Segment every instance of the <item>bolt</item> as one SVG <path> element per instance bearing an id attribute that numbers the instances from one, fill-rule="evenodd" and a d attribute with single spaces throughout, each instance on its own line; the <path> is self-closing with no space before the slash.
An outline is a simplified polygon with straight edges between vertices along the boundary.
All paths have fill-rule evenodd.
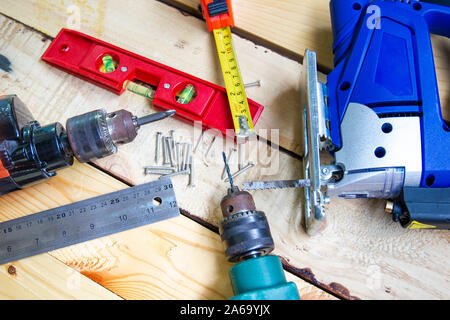
<path id="1" fill-rule="evenodd" d="M 182 170 L 184 171 L 179 171 L 167 174 L 162 175 L 159 179 L 161 179 L 165 177 L 170 177 L 183 174 L 189 174 L 189 171 L 187 170 Z"/>
<path id="2" fill-rule="evenodd" d="M 246 166 L 241 169 L 233 174 L 232 174 L 231 178 L 234 179 L 234 178 L 248 170 L 250 168 L 254 166 L 255 165 L 251 162 L 249 162 Z M 227 182 L 230 180 L 227 178 L 223 181 Z"/>
<path id="3" fill-rule="evenodd" d="M 261 80 L 256 81 L 251 83 L 244 84 L 244 88 L 256 86 L 260 87 L 261 85 Z"/>
<path id="4" fill-rule="evenodd" d="M 236 150 L 236 148 L 231 148 L 227 157 L 226 160 L 227 163 L 230 163 L 231 159 L 231 158 L 233 154 Z M 226 171 L 226 167 L 224 164 L 224 168 L 222 174 L 221 179 L 224 179 L 225 177 Z"/>
<path id="5" fill-rule="evenodd" d="M 158 165 L 159 161 L 159 157 L 161 146 L 161 137 L 162 133 L 161 132 L 157 132 L 156 139 L 156 144 L 155 157 L 155 161 Z"/>
<path id="6" fill-rule="evenodd" d="M 127 67 L 123 66 L 122 68 L 121 66 L 121 71 L 123 72 L 127 72 L 128 68 L 127 70 Z"/>
<path id="7" fill-rule="evenodd" d="M 169 83 L 165 83 L 164 86 L 165 89 L 169 89 L 170 88 L 170 84 Z"/>

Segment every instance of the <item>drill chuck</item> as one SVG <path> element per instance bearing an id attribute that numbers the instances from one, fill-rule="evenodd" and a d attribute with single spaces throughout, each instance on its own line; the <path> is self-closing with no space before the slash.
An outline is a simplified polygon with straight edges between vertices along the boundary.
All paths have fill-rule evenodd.
<path id="1" fill-rule="evenodd" d="M 55 175 L 58 169 L 72 165 L 75 157 L 81 162 L 86 162 L 105 157 L 117 152 L 117 145 L 128 143 L 135 140 L 139 126 L 171 116 L 176 112 L 172 110 L 164 111 L 140 118 L 134 116 L 126 110 L 119 110 L 109 114 L 104 110 L 97 110 L 67 119 L 66 129 L 59 123 L 55 123 L 44 126 L 33 120 L 32 115 L 16 95 L 0 96 L 0 195 L 22 188 L 39 181 Z"/>
<path id="2" fill-rule="evenodd" d="M 236 262 L 266 255 L 274 250 L 274 244 L 267 219 L 264 212 L 256 210 L 252 196 L 247 191 L 239 191 L 238 187 L 233 187 L 228 190 L 228 194 L 222 199 L 221 207 L 224 218 L 219 227 L 222 241 L 225 247 L 225 254 L 230 262 Z"/>
<path id="3" fill-rule="evenodd" d="M 295 283 L 286 281 L 280 258 L 269 254 L 274 248 L 274 244 L 267 219 L 264 212 L 256 210 L 254 200 L 250 193 L 242 191 L 231 183 L 231 187 L 220 203 L 224 219 L 219 227 L 221 238 L 225 246 L 225 254 L 230 262 L 239 262 L 229 270 L 230 281 L 235 295 L 230 299 L 237 300 L 296 300 L 300 299 Z"/>

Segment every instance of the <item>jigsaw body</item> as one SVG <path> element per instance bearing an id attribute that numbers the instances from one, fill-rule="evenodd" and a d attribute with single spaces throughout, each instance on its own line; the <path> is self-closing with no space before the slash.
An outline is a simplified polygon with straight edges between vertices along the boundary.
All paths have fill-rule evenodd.
<path id="1" fill-rule="evenodd" d="M 324 101 L 317 106 L 326 110 L 319 113 L 319 123 L 324 121 L 324 130 L 316 132 L 306 131 L 307 138 L 318 138 L 320 150 L 327 148 L 333 155 L 336 161 L 330 166 L 320 166 L 319 188 L 327 184 L 327 197 L 337 196 L 347 198 L 375 198 L 398 199 L 389 210 L 395 211 L 394 220 L 399 220 L 404 227 L 421 226 L 448 228 L 450 215 L 450 126 L 442 117 L 431 42 L 430 33 L 450 37 L 450 7 L 414 1 L 361 1 L 331 0 L 330 5 L 334 40 L 333 45 L 335 68 L 329 75 L 327 86 L 318 86 L 316 97 Z M 416 195 L 407 201 L 404 195 L 404 189 Z M 422 203 L 419 210 L 416 205 L 408 206 L 410 201 Z M 435 209 L 426 210 L 427 202 Z M 310 161 L 312 150 L 306 150 Z M 313 205 L 321 206 L 320 200 Z M 309 197 L 314 198 L 309 189 Z"/>

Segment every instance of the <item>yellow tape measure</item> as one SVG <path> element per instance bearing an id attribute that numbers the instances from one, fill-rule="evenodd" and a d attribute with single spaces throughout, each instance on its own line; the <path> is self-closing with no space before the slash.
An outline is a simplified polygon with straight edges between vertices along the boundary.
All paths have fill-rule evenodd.
<path id="1" fill-rule="evenodd" d="M 214 29 L 213 32 L 220 61 L 231 112 L 235 130 L 237 137 L 247 137 L 255 134 L 253 123 L 248 103 L 244 86 L 235 54 L 232 42 L 232 37 L 230 27 L 226 27 L 222 28 Z"/>

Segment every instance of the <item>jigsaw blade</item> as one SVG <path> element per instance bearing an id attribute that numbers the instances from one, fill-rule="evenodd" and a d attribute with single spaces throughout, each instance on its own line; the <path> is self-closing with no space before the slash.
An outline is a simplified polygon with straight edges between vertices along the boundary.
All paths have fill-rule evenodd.
<path id="1" fill-rule="evenodd" d="M 306 187 L 310 186 L 310 180 L 306 179 L 298 179 L 294 180 L 284 180 L 264 181 L 244 182 L 242 190 L 257 190 L 274 189 L 293 188 L 297 188 Z"/>

